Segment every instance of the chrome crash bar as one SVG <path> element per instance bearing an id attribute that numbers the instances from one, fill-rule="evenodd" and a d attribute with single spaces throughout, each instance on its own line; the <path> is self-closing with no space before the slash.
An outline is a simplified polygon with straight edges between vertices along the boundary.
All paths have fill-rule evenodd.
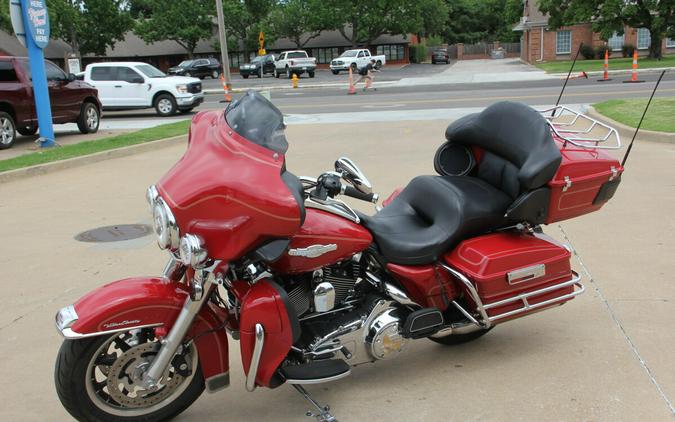
<path id="1" fill-rule="evenodd" d="M 621 146 L 621 141 L 617 130 L 593 118 L 564 106 L 558 106 L 538 111 L 546 120 L 554 134 L 561 139 L 574 145 L 582 148 L 599 149 L 619 149 Z M 597 135 L 592 135 L 593 131 Z"/>
<path id="2" fill-rule="evenodd" d="M 491 327 L 493 322 L 524 313 L 533 310 L 569 300 L 581 294 L 585 291 L 585 287 L 580 282 L 581 278 L 576 272 L 572 272 L 573 278 L 555 285 L 528 292 L 503 300 L 487 304 L 483 304 L 473 283 L 465 276 L 453 268 L 445 264 L 440 265 L 458 280 L 466 287 L 466 291 L 476 305 L 476 309 L 477 315 L 475 316 L 462 307 L 458 302 L 452 301 L 453 305 L 466 316 L 468 320 L 482 328 L 486 329 Z M 577 287 L 570 293 L 540 302 L 532 304 L 527 300 L 530 298 L 562 289 L 571 286 Z M 496 308 L 513 303 L 520 303 L 520 307 L 516 309 L 491 316 L 488 315 L 488 310 Z"/>

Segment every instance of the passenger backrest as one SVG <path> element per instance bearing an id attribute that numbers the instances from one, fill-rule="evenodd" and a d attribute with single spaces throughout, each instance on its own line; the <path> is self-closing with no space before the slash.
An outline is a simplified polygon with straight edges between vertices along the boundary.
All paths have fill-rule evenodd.
<path id="1" fill-rule="evenodd" d="M 522 103 L 504 101 L 492 105 L 480 113 L 468 115 L 449 125 L 446 131 L 446 139 L 450 142 L 468 146 L 476 146 L 482 148 L 485 152 L 478 168 L 478 177 L 489 183 L 515 199 L 523 194 L 543 186 L 555 175 L 562 158 L 558 148 L 553 140 L 547 122 L 537 111 Z"/>

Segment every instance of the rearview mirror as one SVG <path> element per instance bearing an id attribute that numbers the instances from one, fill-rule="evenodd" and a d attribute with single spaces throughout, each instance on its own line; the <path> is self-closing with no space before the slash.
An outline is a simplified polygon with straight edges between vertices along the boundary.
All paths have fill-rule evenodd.
<path id="1" fill-rule="evenodd" d="M 67 80 L 70 82 L 72 82 L 76 80 L 77 78 L 75 74 L 71 73 L 70 72 L 67 76 Z"/>
<path id="2" fill-rule="evenodd" d="M 358 190 L 362 193 L 367 194 L 372 193 L 372 186 L 363 173 L 353 161 L 346 157 L 340 157 L 335 163 L 335 168 L 338 173 L 340 173 L 343 178 L 354 186 Z"/>

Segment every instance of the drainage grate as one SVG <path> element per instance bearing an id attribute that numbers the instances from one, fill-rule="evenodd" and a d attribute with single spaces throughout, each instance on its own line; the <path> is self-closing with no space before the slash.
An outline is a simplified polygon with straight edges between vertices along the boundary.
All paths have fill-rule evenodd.
<path id="1" fill-rule="evenodd" d="M 124 224 L 120 225 L 115 225 L 98 228 L 82 232 L 75 236 L 75 240 L 83 242 L 97 243 L 102 242 L 113 242 L 122 241 L 140 238 L 151 234 L 153 231 L 150 226 L 142 224 Z"/>

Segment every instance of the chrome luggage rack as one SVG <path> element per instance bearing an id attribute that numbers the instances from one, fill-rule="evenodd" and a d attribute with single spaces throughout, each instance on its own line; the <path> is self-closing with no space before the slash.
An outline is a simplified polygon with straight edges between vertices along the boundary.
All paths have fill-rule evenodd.
<path id="1" fill-rule="evenodd" d="M 448 265 L 442 264 L 440 265 L 458 280 L 466 287 L 466 291 L 476 305 L 477 318 L 461 306 L 457 301 L 453 300 L 452 303 L 469 321 L 481 328 L 486 329 L 491 327 L 493 322 L 524 313 L 535 309 L 542 308 L 569 300 L 583 293 L 586 289 L 581 282 L 581 278 L 576 272 L 572 272 L 573 277 L 570 279 L 557 284 L 532 291 L 523 293 L 516 296 L 499 301 L 487 304 L 483 304 L 474 285 L 468 278 L 458 271 Z M 537 296 L 555 291 L 569 286 L 573 286 L 577 288 L 570 293 L 540 302 L 532 304 L 527 299 Z M 521 306 L 516 309 L 491 316 L 486 311 L 513 303 L 520 302 Z"/>
<path id="2" fill-rule="evenodd" d="M 563 141 L 582 148 L 599 149 L 619 149 L 621 146 L 621 141 L 617 130 L 607 125 L 584 114 L 571 109 L 565 106 L 557 106 L 538 111 L 546 120 L 550 127 L 553 133 Z"/>

